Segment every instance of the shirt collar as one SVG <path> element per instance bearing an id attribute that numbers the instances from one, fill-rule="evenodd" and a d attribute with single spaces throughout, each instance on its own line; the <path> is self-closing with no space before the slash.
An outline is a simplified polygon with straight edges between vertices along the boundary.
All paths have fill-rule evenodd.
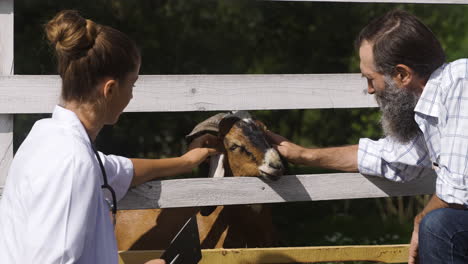
<path id="1" fill-rule="evenodd" d="M 88 143 L 91 144 L 91 142 L 89 136 L 86 131 L 83 125 L 76 114 L 74 112 L 63 107 L 58 105 L 55 106 L 52 116 L 52 119 L 64 125 L 72 127 L 75 132 Z"/>
<path id="2" fill-rule="evenodd" d="M 439 117 L 439 105 L 441 102 L 440 93 L 439 89 L 441 81 L 443 77 L 444 70 L 447 65 L 448 64 L 444 64 L 434 71 L 431 75 L 425 86 L 421 95 L 418 101 L 414 111 L 422 114 L 434 117 Z"/>

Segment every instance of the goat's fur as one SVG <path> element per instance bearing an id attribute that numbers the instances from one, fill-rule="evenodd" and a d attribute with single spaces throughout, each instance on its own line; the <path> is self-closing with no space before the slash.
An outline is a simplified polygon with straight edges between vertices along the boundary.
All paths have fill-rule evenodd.
<path id="1" fill-rule="evenodd" d="M 256 206 L 254 211 L 251 206 L 241 205 L 228 206 L 206 207 L 201 209 L 202 215 L 199 208 L 150 209 L 144 210 L 123 210 L 118 212 L 117 217 L 116 235 L 119 250 L 138 249 L 163 249 L 167 247 L 172 238 L 182 226 L 188 218 L 196 213 L 202 248 L 217 248 L 268 247 L 276 244 L 275 231 L 272 222 L 270 208 Z M 224 144 L 225 148 L 231 148 L 239 154 L 243 151 L 253 152 L 253 150 L 242 149 L 240 145 L 234 149 L 232 144 L 240 144 L 245 142 L 237 142 L 235 136 L 228 133 L 239 133 L 249 135 L 254 133 L 261 133 L 257 126 L 264 130 L 263 124 L 253 121 L 245 110 L 232 114 L 218 114 L 197 125 L 187 137 L 188 141 L 207 133 L 219 135 Z M 282 167 L 276 163 L 276 156 L 273 162 L 262 162 L 256 161 L 257 167 L 243 170 L 251 174 L 244 174 L 242 169 L 232 168 L 232 155 L 227 155 L 211 159 L 211 165 L 209 169 L 205 169 L 204 176 L 211 169 L 211 176 L 263 176 L 275 178 L 282 173 Z M 250 157 L 251 161 L 241 160 L 243 167 L 247 163 L 253 163 L 254 158 Z M 267 172 L 260 172 L 260 166 L 271 166 L 276 168 L 264 168 Z M 264 144 L 269 145 L 266 141 L 254 143 L 260 145 Z M 261 137 L 260 141 L 264 140 L 263 135 L 257 134 L 254 137 Z M 224 137 L 229 134 L 228 138 Z"/>

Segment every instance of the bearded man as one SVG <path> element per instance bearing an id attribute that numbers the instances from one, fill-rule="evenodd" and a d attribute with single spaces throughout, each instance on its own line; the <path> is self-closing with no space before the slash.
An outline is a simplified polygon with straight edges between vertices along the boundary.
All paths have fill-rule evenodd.
<path id="1" fill-rule="evenodd" d="M 382 112 L 382 126 L 386 137 L 379 140 L 361 139 L 358 145 L 329 148 L 307 148 L 297 145 L 269 131 L 268 136 L 283 157 L 294 163 L 346 171 L 358 171 L 363 174 L 381 176 L 394 181 L 405 181 L 436 174 L 436 192 L 422 211 L 415 217 L 410 249 L 409 263 L 468 263 L 468 194 L 467 190 L 468 174 L 468 59 L 462 59 L 445 65 L 445 54 L 439 42 L 429 28 L 416 17 L 404 11 L 394 10 L 368 24 L 360 33 L 356 42 L 356 47 L 359 51 L 361 73 L 367 80 L 368 85 L 367 92 L 374 95 Z"/>

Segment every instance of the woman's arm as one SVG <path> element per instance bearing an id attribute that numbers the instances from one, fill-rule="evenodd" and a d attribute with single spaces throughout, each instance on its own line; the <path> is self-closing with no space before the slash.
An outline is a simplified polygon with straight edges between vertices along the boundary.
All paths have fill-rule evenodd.
<path id="1" fill-rule="evenodd" d="M 129 159 L 132 161 L 134 169 L 134 174 L 131 185 L 135 186 L 156 178 L 179 175 L 178 174 L 189 172 L 196 167 L 210 156 L 219 152 L 214 148 L 217 144 L 217 137 L 207 134 L 193 140 L 189 147 L 189 151 L 180 157 L 160 159 Z"/>

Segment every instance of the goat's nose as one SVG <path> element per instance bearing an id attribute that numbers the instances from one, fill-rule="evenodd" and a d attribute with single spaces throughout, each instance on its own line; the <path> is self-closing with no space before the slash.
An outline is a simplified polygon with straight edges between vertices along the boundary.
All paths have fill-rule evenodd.
<path id="1" fill-rule="evenodd" d="M 284 168 L 283 167 L 281 163 L 269 163 L 268 166 L 276 170 L 280 170 Z"/>

